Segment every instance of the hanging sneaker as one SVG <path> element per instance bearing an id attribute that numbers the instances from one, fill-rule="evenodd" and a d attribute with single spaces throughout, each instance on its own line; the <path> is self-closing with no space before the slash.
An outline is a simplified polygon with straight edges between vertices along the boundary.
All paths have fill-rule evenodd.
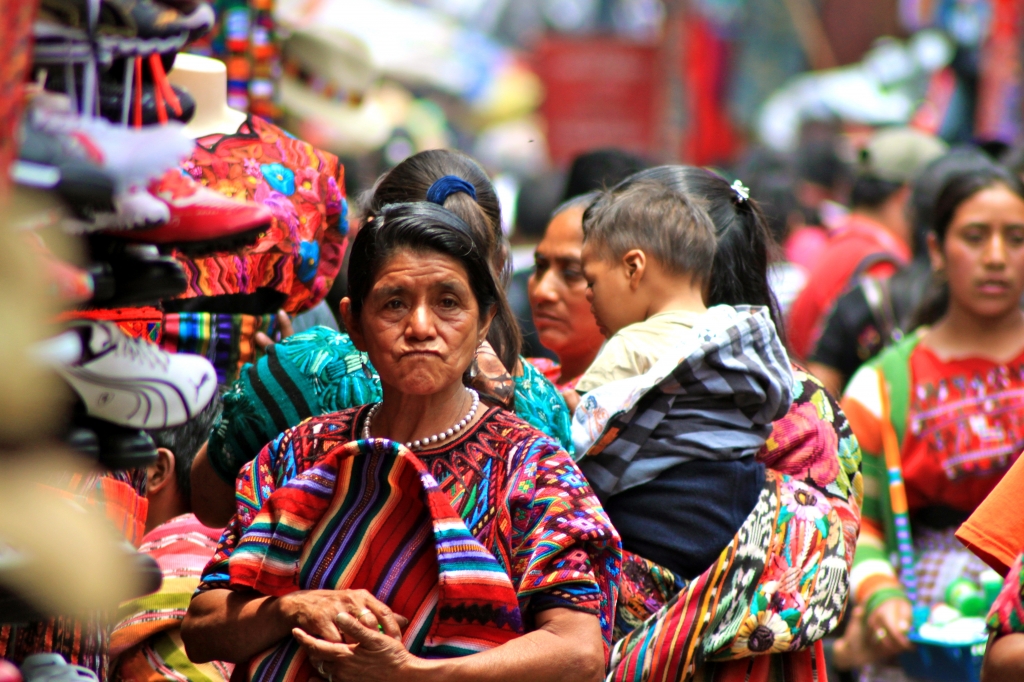
<path id="1" fill-rule="evenodd" d="M 53 253 L 38 233 L 25 231 L 23 234 L 38 260 L 44 275 L 44 282 L 51 297 L 65 306 L 70 307 L 85 303 L 93 299 L 96 289 L 92 275 L 89 271 L 62 260 Z"/>
<path id="2" fill-rule="evenodd" d="M 181 14 L 180 23 L 191 30 L 190 41 L 198 39 L 210 31 L 216 22 L 216 18 L 213 8 L 209 3 L 198 0 L 158 0 L 160 4 L 173 8 Z"/>
<path id="3" fill-rule="evenodd" d="M 176 9 L 150 0 L 103 0 L 103 4 L 116 8 L 120 12 L 130 16 L 136 27 L 138 38 L 165 38 L 191 32 L 194 28 L 188 18 Z"/>
<path id="4" fill-rule="evenodd" d="M 56 191 L 69 207 L 82 217 L 90 217 L 95 212 L 112 211 L 115 180 L 96 162 L 85 157 L 84 151 L 77 154 L 66 149 L 63 141 L 56 136 L 24 124 L 21 129 L 21 137 L 17 160 L 11 165 L 10 174 L 13 181 L 22 186 Z"/>
<path id="5" fill-rule="evenodd" d="M 109 230 L 124 230 L 153 228 L 167 223 L 170 219 L 170 211 L 166 203 L 155 198 L 143 188 L 132 187 L 115 195 L 114 202 L 115 211 L 111 213 L 97 213 L 92 222 L 85 227 L 85 231 L 90 232 Z"/>
<path id="6" fill-rule="evenodd" d="M 161 429 L 183 424 L 208 406 L 217 388 L 216 374 L 210 362 L 201 356 L 188 354 L 170 354 L 144 340 L 128 338 L 114 323 L 94 321 L 76 321 L 69 327 L 80 334 L 83 347 L 82 357 L 73 364 L 56 366 L 56 370 L 74 390 L 81 400 L 88 415 L 121 426 L 136 429 Z"/>
<path id="7" fill-rule="evenodd" d="M 105 233 L 127 240 L 175 248 L 189 255 L 199 255 L 220 251 L 234 250 L 255 243 L 261 233 L 269 228 L 273 219 L 272 213 L 264 205 L 229 198 L 198 183 L 177 170 L 168 172 L 159 180 L 150 184 L 149 192 L 167 205 L 171 219 L 162 227 Z"/>
<path id="8" fill-rule="evenodd" d="M 121 427 L 102 420 L 76 416 L 75 427 L 71 432 L 80 431 L 92 433 L 96 440 L 96 461 L 107 468 L 113 470 L 140 468 L 148 466 L 157 460 L 157 448 L 151 436 L 144 430 Z"/>
<path id="9" fill-rule="evenodd" d="M 63 437 L 62 440 L 69 448 L 92 461 L 98 461 L 101 453 L 99 438 L 95 431 L 84 427 L 72 426 Z"/>
<path id="10" fill-rule="evenodd" d="M 64 153 L 70 157 L 92 162 L 113 178 L 117 192 L 122 192 L 132 187 L 143 186 L 179 165 L 194 149 L 195 141 L 186 135 L 182 123 L 172 122 L 166 125 L 137 128 L 124 128 L 101 118 L 83 118 L 60 108 L 65 101 L 47 93 L 36 97 L 27 117 L 30 127 L 55 137 L 61 144 Z"/>
<path id="11" fill-rule="evenodd" d="M 112 123 L 121 124 L 124 109 L 125 89 L 123 79 L 106 74 L 99 79 L 99 111 L 101 116 Z M 158 113 L 158 102 L 156 94 L 156 86 L 152 83 L 144 83 L 142 89 L 141 110 L 142 114 L 141 121 L 143 126 L 155 125 L 162 122 Z M 165 112 L 171 120 L 187 123 L 192 119 L 195 113 L 196 105 L 194 98 L 184 89 L 170 85 L 182 109 L 180 114 L 166 107 Z M 47 76 L 46 90 L 56 93 L 66 93 L 67 87 L 63 68 L 51 68 Z M 81 98 L 82 81 L 78 79 L 76 92 Z M 133 108 L 129 103 L 129 122 L 133 121 L 132 114 Z"/>

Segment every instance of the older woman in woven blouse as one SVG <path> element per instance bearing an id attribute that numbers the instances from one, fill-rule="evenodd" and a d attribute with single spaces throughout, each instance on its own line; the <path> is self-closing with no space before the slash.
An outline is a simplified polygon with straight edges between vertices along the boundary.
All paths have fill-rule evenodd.
<path id="1" fill-rule="evenodd" d="M 553 441 L 502 408 L 486 408 L 461 380 L 495 315 L 510 315 L 491 266 L 464 221 L 434 203 L 391 205 L 353 243 L 349 274 L 350 297 L 343 302 L 343 314 L 354 343 L 368 354 L 382 381 L 383 401 L 308 420 L 271 442 L 239 477 L 239 499 L 253 497 L 267 507 L 296 492 L 296 483 L 306 471 L 359 440 L 386 439 L 408 446 L 400 452 L 428 473 L 472 536 L 497 559 L 512 587 L 511 619 L 475 612 L 466 617 L 487 626 L 520 628 L 506 643 L 450 658 L 436 652 L 418 656 L 424 645 L 410 633 L 421 626 L 413 612 L 397 612 L 370 584 L 344 589 L 309 589 L 299 566 L 296 589 L 273 597 L 238 577 L 236 550 L 254 530 L 246 525 L 261 510 L 239 507 L 189 609 L 181 632 L 190 657 L 198 662 L 213 659 L 244 663 L 275 647 L 293 657 L 271 674 L 268 667 L 249 666 L 251 679 L 292 679 L 296 666 L 306 666 L 297 679 L 356 680 L 597 680 L 603 676 L 609 647 L 620 542 L 595 496 L 568 455 Z M 352 548 L 339 545 L 339 555 Z"/>

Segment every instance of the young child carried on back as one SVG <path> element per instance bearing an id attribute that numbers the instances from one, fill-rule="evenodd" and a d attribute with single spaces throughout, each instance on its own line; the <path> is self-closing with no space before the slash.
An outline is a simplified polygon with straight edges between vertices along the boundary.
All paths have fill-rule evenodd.
<path id="1" fill-rule="evenodd" d="M 644 183 L 629 190 L 614 201 L 597 202 L 588 215 L 581 259 L 593 313 L 600 329 L 608 339 L 598 356 L 577 383 L 576 389 L 581 395 L 610 382 L 643 374 L 678 344 L 707 310 L 703 298 L 703 289 L 709 278 L 715 250 L 714 226 L 705 211 L 689 207 L 683 199 L 657 185 Z"/>
<path id="2" fill-rule="evenodd" d="M 669 569 L 683 579 L 693 579 L 715 561 L 753 509 L 765 484 L 765 468 L 754 458 L 771 433 L 771 422 L 783 416 L 791 405 L 793 377 L 789 361 L 767 308 L 719 305 L 708 309 L 704 302 L 716 250 L 716 229 L 703 205 L 659 181 L 626 181 L 600 197 L 585 214 L 582 265 L 594 316 L 608 341 L 576 386 L 582 397 L 572 425 L 579 463 L 623 539 L 623 548 Z"/>

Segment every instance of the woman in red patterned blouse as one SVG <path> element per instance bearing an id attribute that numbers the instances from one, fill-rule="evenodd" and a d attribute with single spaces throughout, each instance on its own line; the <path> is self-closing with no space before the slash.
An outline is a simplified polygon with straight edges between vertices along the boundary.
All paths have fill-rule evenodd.
<path id="1" fill-rule="evenodd" d="M 568 455 L 551 440 L 500 408 L 485 409 L 461 380 L 495 315 L 511 315 L 492 269 L 464 221 L 433 203 L 391 205 L 353 241 L 348 297 L 341 308 L 355 346 L 366 352 L 380 376 L 384 398 L 382 402 L 307 420 L 268 445 L 238 477 L 238 510 L 207 569 L 181 630 L 190 659 L 249 662 L 251 680 L 303 679 L 352 680 L 596 680 L 602 678 L 609 647 L 621 542 L 585 480 Z M 372 449 L 371 438 L 405 443 L 414 454 L 403 454 L 446 499 L 451 518 L 458 518 L 507 575 L 513 602 L 502 613 L 445 602 L 453 584 L 441 581 L 435 609 L 429 603 L 403 613 L 368 583 L 361 589 L 338 589 L 337 583 L 311 585 L 303 568 L 307 560 L 318 574 L 336 557 L 364 551 L 365 536 L 332 536 L 327 550 L 312 540 L 300 547 L 301 562 L 282 559 L 286 546 L 260 541 L 268 525 L 266 511 L 299 499 L 286 520 L 296 530 L 325 522 L 308 510 L 337 507 L 319 492 L 336 469 L 322 468 L 353 442 Z M 424 653 L 422 620 L 452 618 L 453 611 L 466 612 L 454 620 L 484 627 L 513 628 L 512 638 L 497 646 L 466 647 L 468 636 L 449 645 L 457 654 Z M 260 589 L 259 581 L 246 582 L 240 566 L 254 566 L 291 590 Z M 361 490 L 394 484 L 390 476 L 360 479 Z M 383 542 L 375 554 L 388 552 Z"/>

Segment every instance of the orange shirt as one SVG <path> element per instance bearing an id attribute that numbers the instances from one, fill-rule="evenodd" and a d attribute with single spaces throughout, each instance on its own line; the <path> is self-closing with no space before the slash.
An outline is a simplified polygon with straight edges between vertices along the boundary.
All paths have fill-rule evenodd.
<path id="1" fill-rule="evenodd" d="M 997 485 L 956 533 L 958 539 L 990 566 L 1004 576 L 1024 547 L 1024 458 L 1019 458 Z"/>

